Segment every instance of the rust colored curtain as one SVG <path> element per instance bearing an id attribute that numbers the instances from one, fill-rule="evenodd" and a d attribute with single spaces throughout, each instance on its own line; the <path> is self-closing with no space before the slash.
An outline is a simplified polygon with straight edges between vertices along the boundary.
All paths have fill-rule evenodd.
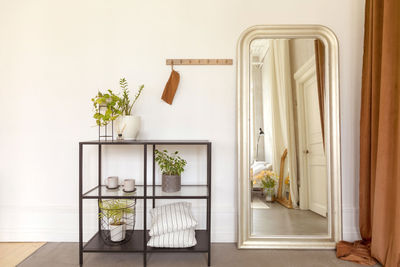
<path id="1" fill-rule="evenodd" d="M 370 245 L 370 254 L 386 267 L 400 267 L 400 111 L 399 107 L 400 101 L 400 0 L 366 0 L 366 6 L 362 85 L 360 143 L 360 192 L 359 196 L 360 208 L 360 232 L 364 243 Z"/>
<path id="2" fill-rule="evenodd" d="M 323 144 L 325 144 L 324 141 L 324 95 L 325 71 L 324 66 L 325 68 L 325 60 L 324 51 L 325 53 L 323 42 L 317 39 L 314 43 L 315 43 L 315 49 L 316 67 L 316 71 L 318 90 L 318 97 L 319 103 L 320 117 L 322 132 Z"/>

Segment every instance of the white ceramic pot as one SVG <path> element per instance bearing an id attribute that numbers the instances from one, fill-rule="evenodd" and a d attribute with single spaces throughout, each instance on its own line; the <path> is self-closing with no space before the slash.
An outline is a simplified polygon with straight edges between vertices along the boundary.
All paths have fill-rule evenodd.
<path id="1" fill-rule="evenodd" d="M 121 129 L 125 128 L 122 134 L 123 139 L 126 140 L 136 140 L 137 137 L 139 133 L 141 125 L 141 120 L 140 116 L 130 115 L 126 115 L 124 116 L 120 116 L 120 118 L 118 122 L 119 124 L 119 128 Z"/>
<path id="2" fill-rule="evenodd" d="M 124 240 L 125 239 L 126 229 L 126 225 L 124 224 L 118 225 L 114 225 L 110 224 L 110 237 L 111 241 L 115 242 L 119 242 Z"/>

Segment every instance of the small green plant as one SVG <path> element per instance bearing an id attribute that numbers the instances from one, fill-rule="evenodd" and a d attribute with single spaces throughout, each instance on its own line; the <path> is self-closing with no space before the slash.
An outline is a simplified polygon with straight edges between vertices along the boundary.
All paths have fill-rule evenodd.
<path id="1" fill-rule="evenodd" d="M 120 225 L 124 224 L 124 215 L 128 213 L 133 213 L 134 211 L 132 207 L 133 207 L 132 201 L 120 199 L 111 199 L 107 200 L 99 200 L 99 205 L 101 212 L 99 213 L 99 217 L 101 218 L 105 218 L 109 220 L 111 225 Z"/>
<path id="2" fill-rule="evenodd" d="M 273 179 L 269 177 L 267 177 L 261 180 L 263 185 L 263 188 L 270 189 L 274 188 L 276 184 L 276 181 Z"/>
<path id="3" fill-rule="evenodd" d="M 187 162 L 178 155 L 178 150 L 171 154 L 170 153 L 169 155 L 167 150 L 159 151 L 160 150 L 155 150 L 155 159 L 159 166 L 163 174 L 168 175 L 182 175 L 180 174 L 184 172 L 184 167 L 186 166 Z"/>
<path id="4" fill-rule="evenodd" d="M 122 96 L 119 101 L 118 103 L 119 109 L 122 115 L 131 115 L 131 112 L 134 105 L 140 96 L 144 87 L 144 85 L 140 85 L 138 91 L 135 96 L 132 102 L 129 97 L 129 95 L 128 84 L 125 78 L 121 78 L 120 81 L 120 86 L 122 90 Z"/>
<path id="5" fill-rule="evenodd" d="M 118 108 L 118 104 L 120 100 L 120 98 L 110 90 L 108 90 L 108 93 L 101 93 L 100 90 L 95 97 L 91 99 L 93 103 L 95 114 L 94 112 L 93 118 L 95 119 L 98 126 L 106 126 L 110 122 L 116 119 L 121 113 Z M 104 113 L 101 111 L 105 110 Z"/>

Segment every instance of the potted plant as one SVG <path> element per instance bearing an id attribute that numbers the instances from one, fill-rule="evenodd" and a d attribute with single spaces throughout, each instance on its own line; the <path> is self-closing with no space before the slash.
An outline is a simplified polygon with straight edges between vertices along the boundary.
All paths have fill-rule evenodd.
<path id="1" fill-rule="evenodd" d="M 121 133 L 117 133 L 120 135 L 122 133 L 123 139 L 130 140 L 135 140 L 140 130 L 141 120 L 140 116 L 132 115 L 132 109 L 134 105 L 140 96 L 145 85 L 140 85 L 138 91 L 132 101 L 129 97 L 128 83 L 125 78 L 120 78 L 120 86 L 122 90 L 122 97 L 119 99 L 118 104 L 119 111 L 121 115 L 120 119 L 118 121 L 118 129 L 122 129 Z"/>
<path id="2" fill-rule="evenodd" d="M 120 100 L 120 98 L 112 92 L 113 91 L 109 89 L 107 93 L 103 93 L 99 91 L 95 97 L 91 99 L 93 103 L 95 114 L 94 112 L 93 118 L 95 119 L 98 126 L 108 126 L 109 122 L 113 121 L 118 118 L 121 113 L 118 107 Z"/>
<path id="3" fill-rule="evenodd" d="M 181 176 L 187 163 L 187 162 L 178 155 L 178 150 L 169 155 L 167 150 L 160 151 L 155 149 L 155 159 L 159 166 L 162 172 L 162 191 L 167 192 L 175 192 L 180 191 L 181 187 Z"/>
<path id="4" fill-rule="evenodd" d="M 132 214 L 134 211 L 133 207 L 134 203 L 130 201 L 121 199 L 110 199 L 106 200 L 99 200 L 100 213 L 99 215 L 101 219 L 105 219 L 109 229 L 109 237 L 112 242 L 120 242 L 124 240 L 126 236 L 126 222 L 127 214 Z"/>
<path id="5" fill-rule="evenodd" d="M 261 179 L 263 190 L 264 188 L 264 192 L 266 195 L 266 201 L 269 202 L 274 202 L 275 200 L 275 189 L 277 176 L 276 175 L 274 172 L 268 170 L 264 170 L 259 174 L 259 178 Z"/>

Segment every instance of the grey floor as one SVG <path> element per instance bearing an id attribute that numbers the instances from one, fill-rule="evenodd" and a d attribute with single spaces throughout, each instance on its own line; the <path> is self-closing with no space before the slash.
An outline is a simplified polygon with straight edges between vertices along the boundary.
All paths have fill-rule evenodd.
<path id="1" fill-rule="evenodd" d="M 267 209 L 252 209 L 252 234 L 259 235 L 323 235 L 328 233 L 328 223 L 327 218 L 321 216 L 309 210 L 289 209 L 276 202 L 272 203 L 265 203 L 271 208 Z M 260 195 L 257 194 L 252 197 L 261 199 Z M 265 202 L 264 198 L 261 200 Z"/>
<path id="2" fill-rule="evenodd" d="M 361 265 L 349 262 L 341 261 L 335 257 L 335 251 L 331 250 L 236 250 L 236 245 L 232 243 L 214 243 L 212 246 L 212 266 L 245 267 L 266 267 L 270 266 L 279 267 L 312 267 L 351 266 L 356 267 Z M 78 243 L 47 243 L 24 261 L 17 266 L 22 267 L 64 267 L 79 266 L 78 261 Z M 148 267 L 188 267 L 207 266 L 207 261 L 206 254 L 190 253 L 160 253 L 148 255 Z M 130 267 L 143 266 L 143 258 L 142 254 L 92 253 L 84 255 L 84 266 L 103 267 L 121 267 L 125 266 Z"/>

